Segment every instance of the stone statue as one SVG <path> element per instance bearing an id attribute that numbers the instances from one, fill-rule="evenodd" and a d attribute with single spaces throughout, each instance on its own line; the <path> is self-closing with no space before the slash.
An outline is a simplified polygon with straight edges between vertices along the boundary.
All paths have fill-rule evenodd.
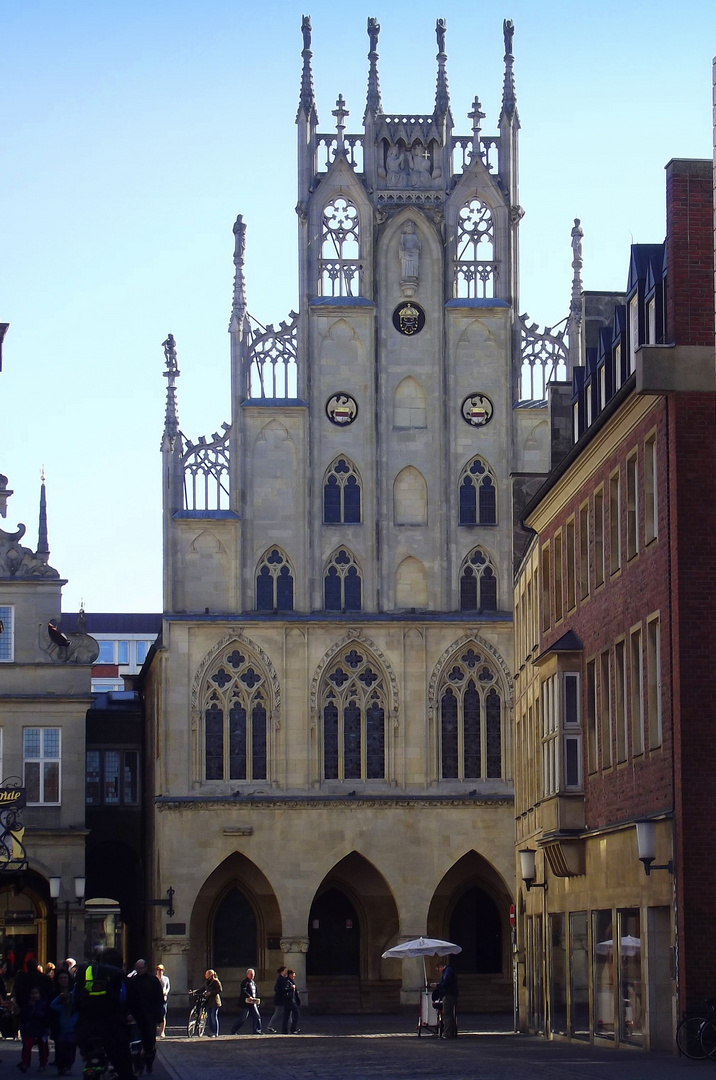
<path id="1" fill-rule="evenodd" d="M 581 226 L 580 219 L 574 219 L 574 227 L 571 232 L 573 256 L 573 268 L 580 268 L 583 264 L 582 239 L 584 234 Z"/>
<path id="2" fill-rule="evenodd" d="M 380 30 L 380 26 L 376 18 L 369 17 L 367 21 L 367 28 L 369 39 L 371 52 L 376 52 Z"/>
<path id="3" fill-rule="evenodd" d="M 404 170 L 405 164 L 405 155 L 398 144 L 391 144 L 388 149 L 386 157 L 386 163 L 387 185 L 390 188 L 402 188 L 406 186 L 406 175 Z"/>
<path id="4" fill-rule="evenodd" d="M 446 21 L 443 17 L 436 20 L 436 33 L 439 53 L 444 54 L 445 50 L 446 24 Z"/>
<path id="5" fill-rule="evenodd" d="M 503 20 L 503 30 L 505 50 L 505 55 L 512 55 L 514 28 L 514 24 L 512 20 Z"/>
<path id="6" fill-rule="evenodd" d="M 311 23 L 310 16 L 303 15 L 301 27 L 303 38 L 303 44 L 304 50 L 310 50 L 311 46 Z"/>
<path id="7" fill-rule="evenodd" d="M 173 335 L 170 333 L 167 338 L 162 344 L 164 350 L 165 360 L 168 370 L 175 371 L 177 366 L 177 360 L 176 343 Z"/>
<path id="8" fill-rule="evenodd" d="M 405 230 L 401 235 L 400 244 L 401 281 L 417 282 L 419 275 L 419 267 L 421 247 L 421 243 L 416 231 L 416 224 L 411 220 L 406 223 Z"/>
<path id="9" fill-rule="evenodd" d="M 428 150 L 423 148 L 421 143 L 417 142 L 412 148 L 410 156 L 411 176 L 412 187 L 417 188 L 425 188 L 430 186 L 432 179 L 431 168 Z"/>

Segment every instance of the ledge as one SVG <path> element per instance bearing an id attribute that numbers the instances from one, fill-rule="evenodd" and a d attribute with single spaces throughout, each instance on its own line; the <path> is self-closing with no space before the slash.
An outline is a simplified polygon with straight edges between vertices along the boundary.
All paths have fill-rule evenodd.
<path id="1" fill-rule="evenodd" d="M 251 398 L 242 400 L 241 404 L 241 408 L 255 407 L 262 408 L 290 407 L 297 408 L 308 408 L 308 403 L 302 399 L 295 398 Z"/>
<path id="2" fill-rule="evenodd" d="M 313 297 L 309 298 L 309 307 L 337 307 L 344 308 L 351 307 L 376 308 L 375 302 L 365 297 L 357 296 L 359 297 Z"/>
<path id="3" fill-rule="evenodd" d="M 227 796 L 215 795 L 156 796 L 154 801 L 159 810 L 246 808 L 279 809 L 290 809 L 313 808 L 321 806 L 341 806 L 349 810 L 356 806 L 367 807 L 380 805 L 382 807 L 432 809 L 437 808 L 514 807 L 514 797 L 509 794 L 471 796 L 467 795 L 426 796 L 368 795 L 286 795 Z"/>
<path id="4" fill-rule="evenodd" d="M 643 345 L 636 352 L 636 394 L 679 392 L 714 393 L 716 389 L 716 360 L 713 347 L 690 345 Z"/>
<path id="5" fill-rule="evenodd" d="M 235 511 L 218 509 L 219 510 L 200 510 L 192 511 L 190 510 L 178 511 L 173 514 L 173 519 L 210 520 L 240 520 L 239 516 Z"/>
<path id="6" fill-rule="evenodd" d="M 496 298 L 453 298 L 445 304 L 446 309 L 453 309 L 464 308 L 469 309 L 484 308 L 509 308 L 510 304 L 504 300 Z"/>

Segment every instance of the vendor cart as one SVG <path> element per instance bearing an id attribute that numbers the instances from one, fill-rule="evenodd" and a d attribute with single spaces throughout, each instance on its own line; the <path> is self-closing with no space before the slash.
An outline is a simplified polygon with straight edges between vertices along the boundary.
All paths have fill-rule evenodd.
<path id="1" fill-rule="evenodd" d="M 432 992 L 428 984 L 425 962 L 425 956 L 448 956 L 459 953 L 463 950 L 459 945 L 439 939 L 420 937 L 392 947 L 382 954 L 382 958 L 406 958 L 423 957 L 424 984 L 420 992 L 418 1025 L 417 1032 L 420 1037 L 424 1030 L 435 1036 L 442 1035 L 442 1014 L 441 1003 L 433 1003 Z"/>
<path id="2" fill-rule="evenodd" d="M 424 1033 L 439 1037 L 443 1035 L 442 1001 L 433 1001 L 432 992 L 429 988 L 424 988 L 420 991 L 419 1004 L 419 1012 L 417 1033 L 419 1037 Z"/>

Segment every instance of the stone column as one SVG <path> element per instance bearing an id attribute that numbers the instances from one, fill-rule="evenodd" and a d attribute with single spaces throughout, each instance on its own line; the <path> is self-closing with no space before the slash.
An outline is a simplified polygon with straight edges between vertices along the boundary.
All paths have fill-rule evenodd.
<path id="1" fill-rule="evenodd" d="M 303 1008 L 309 1004 L 306 977 L 306 955 L 308 951 L 309 943 L 308 938 L 299 937 L 282 938 L 280 943 L 285 965 L 296 972 L 295 984 L 300 994 Z"/>

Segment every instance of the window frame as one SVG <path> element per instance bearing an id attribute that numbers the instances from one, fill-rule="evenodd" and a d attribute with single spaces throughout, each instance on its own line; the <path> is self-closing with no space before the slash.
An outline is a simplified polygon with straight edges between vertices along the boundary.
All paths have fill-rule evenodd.
<path id="1" fill-rule="evenodd" d="M 661 632 L 660 613 L 654 613 L 646 619 L 646 692 L 645 696 L 646 714 L 646 722 L 645 729 L 648 736 L 649 750 L 652 751 L 660 748 L 663 743 L 662 700 L 661 655 Z"/>
<path id="2" fill-rule="evenodd" d="M 15 633 L 15 605 L 0 605 L 0 619 L 4 626 L 2 634 L 0 634 L 0 663 L 14 663 Z"/>
<path id="3" fill-rule="evenodd" d="M 609 527 L 610 549 L 610 576 L 620 573 L 622 560 L 621 543 L 621 483 L 620 470 L 616 469 L 609 476 L 609 503 L 610 523 Z"/>
<path id="4" fill-rule="evenodd" d="M 638 459 L 637 450 L 635 449 L 627 456 L 625 465 L 626 483 L 626 552 L 627 563 L 639 554 L 639 531 L 638 468 Z"/>
<path id="5" fill-rule="evenodd" d="M 22 728 L 23 784 L 28 793 L 27 806 L 60 806 L 62 802 L 62 726 L 51 726 L 29 725 Z M 57 792 L 57 799 L 51 799 L 45 798 L 45 789 L 52 781 L 48 779 L 47 770 L 44 766 L 51 766 L 56 764 L 57 768 L 56 784 Z M 30 786 L 28 780 L 27 765 L 38 765 L 37 785 L 39 797 L 37 800 L 29 798 Z M 39 732 L 39 754 L 28 754 L 26 740 L 30 732 Z M 57 754 L 45 753 L 45 741 L 50 737 L 50 733 L 57 733 Z"/>
<path id="6" fill-rule="evenodd" d="M 594 493 L 594 557 L 595 579 L 595 588 L 602 586 L 605 580 L 605 543 L 604 520 L 604 489 L 601 485 Z"/>
<path id="7" fill-rule="evenodd" d="M 645 746 L 645 709 L 644 676 L 643 635 L 641 623 L 631 627 L 629 636 L 630 644 L 629 662 L 630 674 L 630 702 L 632 745 L 632 756 L 640 756 L 644 754 Z"/>
<path id="8" fill-rule="evenodd" d="M 121 809 L 127 807 L 139 807 L 141 803 L 141 762 L 139 748 L 122 746 L 87 746 L 85 754 L 85 806 L 93 808 L 104 808 Z M 117 799 L 113 801 L 106 798 L 107 776 L 105 765 L 107 754 L 120 754 L 119 771 L 119 793 Z M 88 799 L 89 754 L 99 754 L 99 766 L 97 774 L 98 798 L 95 802 Z M 136 755 L 136 772 L 135 777 L 136 797 L 130 800 L 125 797 L 126 787 L 126 757 L 129 753 Z"/>
<path id="9" fill-rule="evenodd" d="M 658 538 L 658 494 L 657 485 L 658 471 L 657 448 L 657 434 L 655 429 L 647 435 L 644 442 L 644 502 L 645 518 L 644 527 L 645 545 L 647 546 Z"/>

